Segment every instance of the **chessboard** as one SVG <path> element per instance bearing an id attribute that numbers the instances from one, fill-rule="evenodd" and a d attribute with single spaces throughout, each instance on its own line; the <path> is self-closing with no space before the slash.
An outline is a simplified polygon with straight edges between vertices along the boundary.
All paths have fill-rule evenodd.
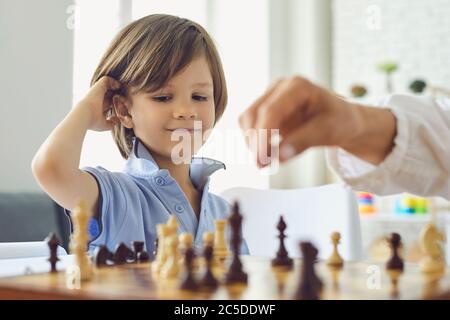
<path id="1" fill-rule="evenodd" d="M 130 263 L 119 265 L 94 268 L 91 280 L 75 285 L 66 270 L 59 270 L 54 273 L 48 272 L 0 278 L 0 299 L 131 299 L 204 300 L 208 299 L 233 300 L 275 300 L 296 299 L 296 292 L 301 284 L 302 259 L 294 259 L 293 268 L 289 270 L 278 267 L 273 267 L 270 258 L 249 256 L 241 256 L 243 269 L 249 277 L 246 284 L 225 285 L 221 283 L 215 290 L 203 290 L 199 288 L 192 290 L 181 290 L 179 280 L 158 279 L 152 271 L 152 262 Z M 345 262 L 341 268 L 330 267 L 323 260 L 316 263 L 316 273 L 323 283 L 320 299 L 344 300 L 439 299 L 450 299 L 450 278 L 444 274 L 426 275 L 420 272 L 418 265 L 405 263 L 404 272 L 399 276 L 397 286 L 392 284 L 391 278 L 385 270 L 385 265 L 365 262 Z M 221 280 L 221 269 L 216 267 L 215 274 Z M 197 278 L 201 277 L 201 267 L 193 274 Z"/>
<path id="2" fill-rule="evenodd" d="M 59 241 L 53 233 L 46 239 L 50 250 L 50 256 L 26 262 L 26 274 L 0 278 L 0 299 L 114 299 L 219 300 L 306 300 L 329 299 L 335 300 L 424 299 L 450 299 L 450 281 L 439 243 L 443 238 L 436 226 L 432 223 L 427 226 L 421 236 L 425 257 L 419 264 L 405 263 L 400 254 L 401 236 L 393 232 L 388 240 L 391 250 L 391 256 L 385 264 L 345 261 L 339 254 L 338 247 L 341 236 L 338 231 L 331 234 L 332 254 L 326 261 L 318 261 L 318 250 L 311 242 L 303 241 L 299 243 L 302 259 L 292 259 L 284 246 L 286 223 L 281 215 L 277 226 L 279 247 L 274 257 L 263 257 L 240 255 L 242 218 L 236 202 L 228 219 L 215 221 L 215 232 L 204 232 L 203 237 L 203 249 L 195 250 L 193 246 L 193 236 L 188 233 L 177 234 L 177 218 L 171 215 L 166 224 L 157 224 L 158 240 L 151 255 L 145 251 L 144 241 L 133 241 L 131 250 L 126 243 L 119 243 L 113 253 L 105 246 L 98 247 L 93 254 L 87 254 L 87 212 L 82 204 L 73 211 L 74 231 L 71 241 L 72 255 L 57 257 L 57 249 Z M 0 274 L 7 263 L 23 270 L 24 264 L 19 261 L 8 261 L 4 264 L 0 259 Z M 231 227 L 230 249 L 225 238 L 225 224 Z M 31 270 L 40 264 L 39 272 Z"/>

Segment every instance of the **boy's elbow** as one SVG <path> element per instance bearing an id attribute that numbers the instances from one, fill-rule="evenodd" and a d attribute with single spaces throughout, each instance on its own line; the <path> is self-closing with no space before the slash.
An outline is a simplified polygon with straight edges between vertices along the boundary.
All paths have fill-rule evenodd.
<path id="1" fill-rule="evenodd" d="M 58 171 L 57 167 L 53 161 L 51 159 L 39 157 L 39 155 L 36 155 L 33 159 L 31 163 L 31 167 L 32 173 L 36 180 L 41 184 L 45 184 L 46 181 L 48 181 L 56 176 Z"/>

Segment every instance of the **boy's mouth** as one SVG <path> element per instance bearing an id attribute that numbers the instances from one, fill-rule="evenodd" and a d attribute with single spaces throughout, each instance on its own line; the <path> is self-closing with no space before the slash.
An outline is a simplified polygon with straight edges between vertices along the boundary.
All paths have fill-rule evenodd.
<path id="1" fill-rule="evenodd" d="M 197 132 L 201 131 L 201 129 L 187 128 L 176 128 L 172 129 L 166 129 L 171 132 L 178 131 L 185 131 L 191 133 Z"/>

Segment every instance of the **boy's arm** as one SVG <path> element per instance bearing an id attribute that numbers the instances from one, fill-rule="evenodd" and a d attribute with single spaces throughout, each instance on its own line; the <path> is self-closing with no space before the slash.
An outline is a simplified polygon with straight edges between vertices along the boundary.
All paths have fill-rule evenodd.
<path id="1" fill-rule="evenodd" d="M 106 99 L 111 96 L 106 93 L 111 90 L 116 90 L 120 88 L 120 83 L 109 77 L 103 77 L 92 87 L 86 97 L 78 103 L 54 130 L 39 149 L 32 162 L 32 171 L 37 181 L 44 191 L 48 193 L 51 198 L 63 207 L 72 210 L 80 200 L 84 200 L 92 214 L 97 213 L 97 206 L 99 191 L 95 178 L 88 173 L 79 169 L 80 158 L 83 140 L 88 129 L 99 131 L 110 130 L 118 118 L 105 120 L 104 111 L 112 104 Z"/>
<path id="2" fill-rule="evenodd" d="M 77 204 L 79 200 L 84 200 L 92 214 L 97 212 L 97 201 L 99 193 L 98 187 L 94 178 L 90 174 L 79 169 L 79 165 L 82 146 L 83 141 L 89 126 L 90 112 L 87 106 L 81 103 L 75 107 L 57 127 L 53 131 L 40 148 L 32 161 L 32 171 L 37 181 L 43 190 L 55 201 L 63 207 L 72 210 Z"/>

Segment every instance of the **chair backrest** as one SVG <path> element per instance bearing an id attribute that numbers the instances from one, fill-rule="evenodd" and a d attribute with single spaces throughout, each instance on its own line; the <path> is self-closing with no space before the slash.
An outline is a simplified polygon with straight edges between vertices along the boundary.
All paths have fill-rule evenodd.
<path id="1" fill-rule="evenodd" d="M 56 234 L 60 240 L 63 247 L 67 249 L 70 235 L 70 225 L 68 217 L 65 215 L 63 209 L 54 202 L 49 196 L 42 192 L 19 192 L 15 193 L 11 192 L 6 193 L 2 192 L 0 195 L 0 242 L 29 242 L 42 241 L 52 232 Z"/>
<path id="2" fill-rule="evenodd" d="M 41 257 L 45 257 L 49 256 L 49 249 L 47 243 L 44 241 L 33 241 L 31 242 L 4 242 L 0 243 L 0 260 L 5 259 L 15 259 L 24 258 Z M 67 255 L 66 251 L 61 247 L 58 247 L 57 255 Z"/>
<path id="3" fill-rule="evenodd" d="M 319 258 L 327 258 L 332 251 L 332 246 L 330 236 L 333 231 L 341 232 L 341 243 L 338 249 L 345 260 L 362 260 L 362 251 L 360 223 L 355 194 L 351 189 L 341 184 L 333 184 L 313 188 L 291 189 L 274 189 L 264 190 L 248 188 L 233 188 L 222 192 L 221 196 L 231 203 L 238 201 L 244 218 L 243 225 L 243 235 L 247 242 L 251 255 L 273 257 L 279 246 L 279 242 L 277 238 L 278 233 L 276 226 L 281 213 L 287 224 L 286 235 L 286 247 L 292 257 L 300 257 L 298 242 L 304 240 L 311 241 L 319 250 Z"/>

